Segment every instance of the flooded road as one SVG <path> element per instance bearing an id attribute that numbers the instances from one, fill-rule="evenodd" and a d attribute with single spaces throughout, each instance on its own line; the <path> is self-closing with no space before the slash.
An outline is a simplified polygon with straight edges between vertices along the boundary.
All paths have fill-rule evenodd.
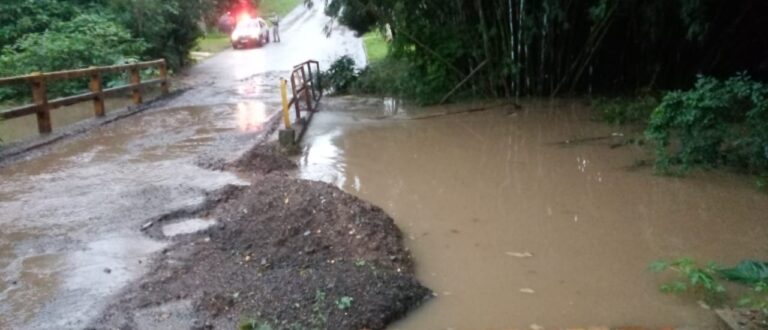
<path id="1" fill-rule="evenodd" d="M 109 297 L 142 274 L 153 253 L 163 250 L 170 241 L 151 239 L 139 230 L 148 220 L 173 211 L 198 205 L 208 192 L 228 184 L 247 184 L 233 173 L 207 170 L 205 165 L 235 159 L 264 137 L 266 126 L 279 108 L 278 79 L 295 65 L 311 58 L 326 61 L 345 53 L 357 58 L 363 53 L 361 41 L 340 28 L 328 39 L 321 32 L 327 20 L 320 7 L 310 11 L 299 8 L 286 17 L 282 43 L 241 51 L 228 50 L 203 62 L 184 73 L 173 85 L 189 89 L 163 105 L 97 128 L 87 133 L 52 145 L 47 152 L 37 151 L 20 160 L 0 167 L 0 329 L 81 329 L 104 308 Z M 65 125 L 91 116 L 90 106 L 53 111 L 55 130 L 65 129 Z M 2 137 L 25 138 L 36 129 L 33 116 L 29 122 L 11 120 L 0 126 Z M 210 220 L 193 219 L 186 223 L 161 229 L 167 236 L 174 236 L 211 226 Z"/>
<path id="2" fill-rule="evenodd" d="M 234 174 L 205 170 L 194 164 L 204 157 L 230 159 L 247 145 L 259 129 L 249 115 L 241 115 L 244 106 L 223 105 L 215 107 L 171 109 L 126 119 L 113 127 L 103 127 L 44 156 L 0 169 L 0 210 L 3 214 L 0 253 L 0 273 L 2 280 L 0 313 L 6 316 L 0 320 L 0 328 L 11 328 L 23 325 L 30 328 L 76 328 L 84 326 L 83 322 L 102 306 L 99 300 L 113 293 L 142 272 L 149 254 L 161 250 L 167 243 L 148 239 L 139 230 L 143 222 L 166 213 L 202 202 L 205 192 L 229 184 L 244 184 Z M 263 125 L 270 114 L 261 114 Z M 251 105 L 252 111 L 265 108 Z"/>
<path id="3" fill-rule="evenodd" d="M 7 143 L 20 140 L 34 137 L 38 135 L 37 121 L 35 116 L 25 116 L 9 120 L 0 121 L 0 140 Z M 72 124 L 94 117 L 93 106 L 91 102 L 87 102 L 76 105 L 57 109 L 51 112 L 51 118 L 53 129 L 61 129 Z M 104 100 L 106 109 L 119 109 L 132 105 L 132 100 L 128 97 L 112 98 Z M 157 95 L 145 95 L 149 99 L 156 97 Z"/>
<path id="4" fill-rule="evenodd" d="M 649 154 L 640 147 L 611 148 L 611 139 L 593 139 L 627 132 L 589 120 L 589 109 L 576 102 L 530 101 L 517 111 L 504 107 L 481 112 L 408 120 L 430 112 L 425 110 L 404 112 L 392 101 L 347 99 L 325 100 L 327 110 L 317 115 L 309 129 L 298 176 L 330 182 L 385 209 L 402 228 L 415 258 L 418 278 L 439 296 L 390 329 L 497 329 L 549 327 L 624 326 L 689 326 L 696 329 L 716 328 L 713 312 L 700 308 L 695 302 L 658 293 L 659 277 L 645 270 L 656 259 L 686 256 L 732 264 L 744 258 L 764 259 L 766 253 L 768 196 L 755 190 L 751 178 L 719 173 L 699 173 L 687 178 L 655 177 L 650 168 L 633 166 L 637 160 L 648 159 Z M 569 144 L 559 142 L 579 139 L 589 142 Z"/>

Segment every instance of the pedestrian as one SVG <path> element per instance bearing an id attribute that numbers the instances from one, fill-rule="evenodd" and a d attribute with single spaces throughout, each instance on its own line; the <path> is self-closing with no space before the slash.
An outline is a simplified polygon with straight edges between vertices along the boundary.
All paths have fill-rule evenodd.
<path id="1" fill-rule="evenodd" d="M 274 12 L 270 18 L 270 21 L 273 27 L 272 26 L 273 38 L 273 42 L 280 42 L 279 26 L 280 16 L 275 13 Z"/>

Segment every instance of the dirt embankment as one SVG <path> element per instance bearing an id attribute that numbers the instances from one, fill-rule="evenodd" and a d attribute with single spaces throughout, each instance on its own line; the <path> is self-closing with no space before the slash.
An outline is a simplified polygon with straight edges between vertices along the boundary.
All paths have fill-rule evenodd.
<path id="1" fill-rule="evenodd" d="M 264 147 L 257 147 L 230 166 L 256 173 L 257 178 L 249 187 L 228 187 L 212 194 L 198 216 L 216 219 L 217 225 L 203 232 L 182 237 L 157 258 L 149 274 L 120 294 L 116 301 L 108 307 L 93 327 L 129 329 L 137 328 L 250 329 L 382 329 L 431 296 L 431 292 L 414 278 L 411 256 L 402 243 L 402 234 L 388 215 L 379 208 L 325 183 L 294 179 L 276 170 L 296 166 Z"/>

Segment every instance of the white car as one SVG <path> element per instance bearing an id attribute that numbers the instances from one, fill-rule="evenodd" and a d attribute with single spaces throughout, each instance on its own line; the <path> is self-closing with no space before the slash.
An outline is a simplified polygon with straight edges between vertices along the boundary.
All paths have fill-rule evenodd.
<path id="1" fill-rule="evenodd" d="M 261 18 L 249 18 L 238 23 L 231 35 L 231 40 L 233 48 L 237 49 L 243 46 L 249 46 L 253 45 L 262 46 L 270 41 L 269 27 L 266 21 Z"/>

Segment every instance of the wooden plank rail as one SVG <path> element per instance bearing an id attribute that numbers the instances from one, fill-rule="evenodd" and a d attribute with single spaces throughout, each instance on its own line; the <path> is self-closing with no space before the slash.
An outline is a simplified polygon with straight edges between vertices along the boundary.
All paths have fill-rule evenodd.
<path id="1" fill-rule="evenodd" d="M 97 118 L 105 115 L 104 99 L 108 96 L 130 91 L 134 104 L 141 104 L 143 100 L 141 92 L 145 88 L 159 84 L 162 95 L 168 94 L 170 89 L 167 66 L 164 59 L 123 65 L 118 65 L 74 70 L 43 73 L 37 73 L 21 76 L 0 78 L 0 85 L 29 84 L 32 90 L 33 103 L 13 108 L 0 112 L 0 119 L 11 119 L 34 114 L 37 115 L 38 129 L 41 134 L 46 134 L 52 131 L 50 111 L 62 107 L 89 101 L 93 101 L 94 114 Z M 48 100 L 47 93 L 47 84 L 53 81 L 77 79 L 90 78 L 89 87 L 90 92 Z M 106 74 L 129 72 L 129 84 L 112 88 L 104 89 L 102 77 Z M 158 68 L 159 78 L 141 81 L 141 69 Z"/>

